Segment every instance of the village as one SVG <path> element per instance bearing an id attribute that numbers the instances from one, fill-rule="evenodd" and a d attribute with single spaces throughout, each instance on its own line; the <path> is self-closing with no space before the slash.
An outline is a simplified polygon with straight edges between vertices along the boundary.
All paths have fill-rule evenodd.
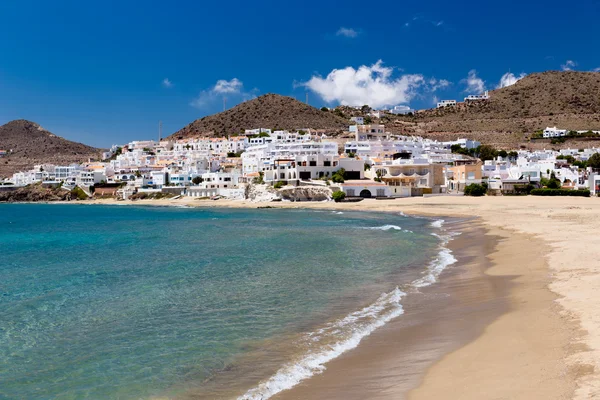
<path id="1" fill-rule="evenodd" d="M 31 170 L 17 173 L 3 182 L 3 189 L 22 187 L 37 183 L 71 189 L 78 187 L 89 196 L 109 196 L 126 199 L 136 194 L 155 195 L 159 193 L 200 198 L 217 198 L 244 199 L 249 185 L 262 184 L 275 189 L 286 187 L 310 187 L 342 192 L 345 199 L 376 198 L 381 199 L 419 196 L 462 195 L 470 185 L 483 185 L 488 194 L 522 194 L 534 188 L 544 187 L 551 179 L 555 188 L 574 190 L 589 190 L 591 195 L 599 194 L 600 178 L 586 162 L 600 150 L 595 148 L 534 151 L 519 149 L 508 152 L 503 150 L 491 152 L 478 142 L 466 139 L 444 142 L 412 136 L 391 135 L 382 124 L 364 124 L 360 117 L 347 130 L 354 135 L 354 140 L 340 141 L 305 128 L 293 131 L 259 128 L 246 130 L 243 135 L 218 138 L 197 138 L 193 139 L 133 141 L 122 146 L 115 145 L 102 155 L 102 161 L 68 165 L 37 165 Z M 544 132 L 556 130 L 548 127 Z"/>

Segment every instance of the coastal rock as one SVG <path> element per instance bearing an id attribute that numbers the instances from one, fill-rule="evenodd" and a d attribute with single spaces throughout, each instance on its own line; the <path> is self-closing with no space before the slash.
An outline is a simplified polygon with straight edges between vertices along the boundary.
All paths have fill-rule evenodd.
<path id="1" fill-rule="evenodd" d="M 308 187 L 299 187 L 285 188 L 280 190 L 281 197 L 283 200 L 296 201 L 326 201 L 331 200 L 332 191 L 330 188 L 320 187 Z"/>
<path id="2" fill-rule="evenodd" d="M 40 184 L 31 185 L 13 190 L 4 190 L 0 191 L 0 202 L 37 202 L 60 201 L 69 200 L 71 199 L 71 195 L 70 191 L 57 187 L 46 187 Z"/>
<path id="3" fill-rule="evenodd" d="M 281 199 L 281 194 L 277 190 L 272 187 L 265 184 L 253 184 L 251 183 L 246 186 L 245 195 L 245 199 L 255 202 L 267 202 Z"/>

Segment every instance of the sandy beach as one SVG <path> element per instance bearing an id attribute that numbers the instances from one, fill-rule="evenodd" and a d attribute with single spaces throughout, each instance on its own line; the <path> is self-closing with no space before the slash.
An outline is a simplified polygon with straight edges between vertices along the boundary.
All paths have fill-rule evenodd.
<path id="1" fill-rule="evenodd" d="M 328 209 L 395 212 L 417 215 L 475 217 L 497 243 L 485 253 L 490 265 L 483 272 L 491 282 L 510 281 L 505 292 L 495 292 L 506 308 L 496 308 L 489 315 L 498 314 L 463 337 L 469 339 L 454 349 L 446 349 L 443 357 L 432 356 L 426 373 L 408 385 L 392 372 L 382 372 L 392 364 L 393 357 L 384 357 L 390 362 L 370 362 L 369 377 L 380 377 L 364 386 L 375 388 L 377 395 L 358 396 L 354 398 L 460 398 L 495 399 L 499 398 L 590 399 L 600 395 L 600 319 L 597 315 L 600 304 L 596 291 L 600 284 L 600 267 L 597 262 L 600 251 L 600 240 L 593 230 L 600 221 L 600 200 L 593 198 L 545 198 L 529 197 L 441 197 L 401 199 L 384 201 L 368 200 L 356 203 L 255 203 L 240 201 L 186 199 L 130 202 L 103 200 L 92 202 L 98 204 L 162 205 L 166 206 L 323 208 Z M 329 387 L 328 398 L 347 398 L 339 388 L 351 383 L 352 378 L 370 356 L 372 361 L 376 355 L 362 354 L 365 358 L 359 363 L 353 363 L 349 358 L 361 356 L 361 349 L 367 349 L 382 340 L 388 344 L 392 356 L 397 344 L 393 323 L 372 335 L 355 350 L 329 364 L 325 372 L 297 387 L 298 396 L 293 396 L 294 389 L 279 398 L 304 398 L 309 393 L 318 394 L 319 382 L 338 379 L 338 384 Z"/>

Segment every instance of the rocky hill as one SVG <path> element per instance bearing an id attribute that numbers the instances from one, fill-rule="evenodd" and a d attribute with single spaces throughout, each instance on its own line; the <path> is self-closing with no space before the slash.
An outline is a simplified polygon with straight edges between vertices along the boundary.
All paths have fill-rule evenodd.
<path id="1" fill-rule="evenodd" d="M 196 120 L 170 136 L 170 139 L 176 139 L 200 136 L 220 136 L 236 134 L 242 132 L 246 129 L 260 128 L 283 129 L 300 129 L 304 128 L 317 129 L 323 129 L 334 132 L 346 130 L 348 126 L 348 120 L 341 117 L 330 111 L 323 111 L 289 97 L 273 94 L 266 94 L 238 105 L 223 112 Z"/>
<path id="2" fill-rule="evenodd" d="M 25 120 L 14 120 L 0 127 L 0 149 L 9 152 L 6 156 L 0 157 L 0 177 L 7 177 L 18 171 L 26 170 L 37 164 L 49 163 L 60 164 L 67 164 L 86 161 L 90 158 L 98 158 L 101 150 L 83 144 L 70 141 L 55 135 L 33 122 Z"/>
<path id="3" fill-rule="evenodd" d="M 460 103 L 455 107 L 450 107 L 420 111 L 414 117 L 389 117 L 386 122 L 392 131 L 416 134 L 445 140 L 462 136 L 466 136 L 502 147 L 514 147 L 521 145 L 528 147 L 544 146 L 548 147 L 547 143 L 532 143 L 527 138 L 535 131 L 550 126 L 575 130 L 600 129 L 600 72 L 550 71 L 528 75 L 511 86 L 490 92 L 490 100 L 467 103 Z"/>

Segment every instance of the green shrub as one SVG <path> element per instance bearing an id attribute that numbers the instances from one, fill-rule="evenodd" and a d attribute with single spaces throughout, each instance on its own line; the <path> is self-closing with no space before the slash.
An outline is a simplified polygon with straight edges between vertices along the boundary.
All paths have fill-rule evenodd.
<path id="1" fill-rule="evenodd" d="M 79 200 L 84 200 L 88 199 L 88 195 L 80 188 L 78 187 L 76 187 L 71 190 L 71 194 L 72 198 L 75 198 Z"/>
<path id="2" fill-rule="evenodd" d="M 275 182 L 273 186 L 276 189 L 280 189 L 284 186 L 284 182 L 282 181 L 277 181 L 279 182 Z"/>
<path id="3" fill-rule="evenodd" d="M 487 190 L 485 186 L 478 184 L 473 183 L 465 187 L 464 192 L 465 196 L 484 196 Z"/>
<path id="4" fill-rule="evenodd" d="M 345 179 L 345 169 L 343 168 L 341 168 L 333 174 L 332 175 L 332 181 L 335 183 L 344 183 Z"/>
<path id="5" fill-rule="evenodd" d="M 345 192 L 339 190 L 332 193 L 332 197 L 335 202 L 341 202 L 346 196 Z"/>
<path id="6" fill-rule="evenodd" d="M 579 190 L 557 189 L 533 189 L 529 194 L 536 196 L 569 196 L 586 197 L 590 197 L 590 191 L 586 189 L 584 190 Z"/>

